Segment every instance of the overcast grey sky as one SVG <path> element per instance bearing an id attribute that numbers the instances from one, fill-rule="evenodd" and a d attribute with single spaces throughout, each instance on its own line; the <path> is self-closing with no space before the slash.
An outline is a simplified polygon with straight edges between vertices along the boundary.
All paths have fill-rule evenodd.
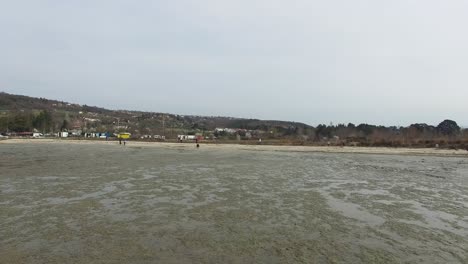
<path id="1" fill-rule="evenodd" d="M 239 0 L 233 1 L 211 0 L 121 1 L 115 0 L 65 1 L 61 0 L 21 1 L 0 0 L 0 91 L 62 100 L 117 109 L 143 110 L 184 114 L 215 115 L 300 121 L 308 124 L 362 122 L 389 125 L 406 125 L 416 122 L 436 124 L 446 118 L 455 119 L 459 124 L 468 125 L 468 0 L 327 0 Z"/>

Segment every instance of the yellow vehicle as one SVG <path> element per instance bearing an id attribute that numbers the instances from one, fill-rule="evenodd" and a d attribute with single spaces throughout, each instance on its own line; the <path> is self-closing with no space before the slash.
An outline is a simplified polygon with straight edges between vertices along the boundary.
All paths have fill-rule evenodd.
<path id="1" fill-rule="evenodd" d="M 120 139 L 129 139 L 131 135 L 131 134 L 126 132 L 124 133 L 119 133 L 117 137 Z"/>

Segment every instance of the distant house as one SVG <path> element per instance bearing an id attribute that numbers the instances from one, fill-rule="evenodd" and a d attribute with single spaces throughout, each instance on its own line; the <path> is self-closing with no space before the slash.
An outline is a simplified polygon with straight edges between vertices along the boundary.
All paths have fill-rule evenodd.
<path id="1" fill-rule="evenodd" d="M 63 138 L 67 138 L 69 136 L 69 132 L 59 132 L 57 135 L 58 137 Z"/>
<path id="2" fill-rule="evenodd" d="M 71 135 L 74 136 L 81 136 L 82 134 L 82 130 L 80 129 L 74 129 L 70 131 Z"/>
<path id="3" fill-rule="evenodd" d="M 94 122 L 100 122 L 101 120 L 100 119 L 86 118 L 87 117 L 83 118 L 84 120 L 85 121 L 93 123 Z"/>
<path id="4" fill-rule="evenodd" d="M 45 136 L 41 133 L 38 133 L 36 132 L 32 134 L 32 137 L 35 138 L 41 138 Z"/>
<path id="5" fill-rule="evenodd" d="M 153 138 L 156 139 L 163 139 L 164 141 L 165 137 L 165 136 L 158 135 L 154 135 Z"/>
<path id="6" fill-rule="evenodd" d="M 194 135 L 178 135 L 177 137 L 179 141 L 194 140 L 195 140 L 198 138 Z"/>
<path id="7" fill-rule="evenodd" d="M 217 133 L 219 133 L 224 132 L 228 134 L 232 134 L 236 133 L 239 129 L 229 128 L 215 128 L 214 132 Z"/>
<path id="8" fill-rule="evenodd" d="M 224 131 L 229 134 L 233 134 L 237 132 L 237 129 L 229 128 L 225 128 L 225 130 Z"/>
<path id="9" fill-rule="evenodd" d="M 112 135 L 108 132 L 92 132 L 88 133 L 84 133 L 84 137 L 87 138 L 107 138 L 111 136 Z"/>

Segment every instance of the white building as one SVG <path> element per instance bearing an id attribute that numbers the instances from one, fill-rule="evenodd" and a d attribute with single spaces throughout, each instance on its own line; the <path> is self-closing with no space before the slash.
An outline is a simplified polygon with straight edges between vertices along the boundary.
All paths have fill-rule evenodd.
<path id="1" fill-rule="evenodd" d="M 34 138 L 42 138 L 45 136 L 41 133 L 38 133 L 34 132 L 32 136 Z"/>
<path id="2" fill-rule="evenodd" d="M 63 138 L 67 138 L 69 136 L 69 132 L 59 132 L 57 135 L 58 137 Z"/>
<path id="3" fill-rule="evenodd" d="M 178 137 L 177 137 L 179 141 L 190 140 L 195 140 L 196 138 L 196 136 L 194 135 L 178 135 Z"/>

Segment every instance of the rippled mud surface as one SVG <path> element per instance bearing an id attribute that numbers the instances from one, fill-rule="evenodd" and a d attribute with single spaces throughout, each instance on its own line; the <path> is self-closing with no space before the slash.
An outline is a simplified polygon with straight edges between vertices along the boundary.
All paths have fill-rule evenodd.
<path id="1" fill-rule="evenodd" d="M 379 155 L 308 153 L 214 149 L 189 147 L 171 148 L 152 148 L 112 145 L 56 144 L 0 144 L 0 263 L 362 263 L 468 263 L 468 158 L 455 158 Z"/>

